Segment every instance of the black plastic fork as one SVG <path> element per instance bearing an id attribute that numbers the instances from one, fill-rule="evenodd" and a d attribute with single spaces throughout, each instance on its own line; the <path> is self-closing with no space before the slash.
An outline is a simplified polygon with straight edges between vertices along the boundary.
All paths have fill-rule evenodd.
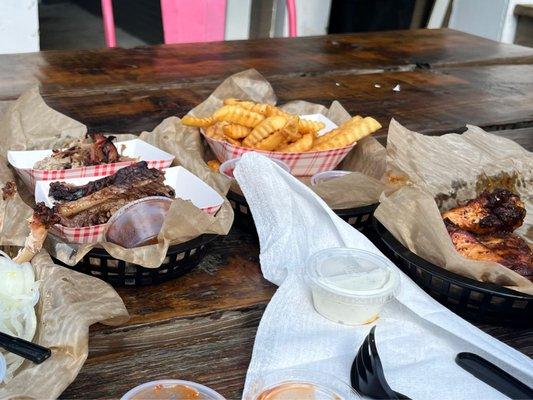
<path id="1" fill-rule="evenodd" d="M 374 326 L 359 349 L 351 368 L 350 376 L 352 387 L 357 390 L 360 394 L 376 399 L 403 399 L 410 400 L 410 398 L 391 389 L 385 378 L 381 361 L 377 349 L 375 341 L 375 326 Z"/>

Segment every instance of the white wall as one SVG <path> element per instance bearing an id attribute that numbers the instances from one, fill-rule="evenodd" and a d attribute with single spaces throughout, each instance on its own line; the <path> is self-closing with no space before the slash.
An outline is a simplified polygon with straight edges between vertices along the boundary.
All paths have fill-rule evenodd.
<path id="1" fill-rule="evenodd" d="M 331 3 L 331 0 L 296 0 L 297 32 L 298 36 L 306 36 L 323 35 L 327 33 Z M 247 39 L 249 35 L 251 0 L 228 0 L 226 11 L 226 27 L 225 40 Z M 288 22 L 286 17 L 284 29 L 284 36 L 288 36 Z"/>
<path id="2" fill-rule="evenodd" d="M 494 40 L 509 43 L 513 43 L 515 39 L 517 19 L 514 15 L 514 9 L 517 4 L 533 4 L 533 0 L 454 0 L 449 23 L 449 27 L 455 29 Z"/>
<path id="3" fill-rule="evenodd" d="M 509 4 L 503 27 L 501 34 L 500 41 L 507 43 L 514 43 L 516 33 L 517 25 L 517 18 L 514 14 L 514 9 L 517 4 L 529 5 L 533 5 L 533 0 L 509 0 Z"/>
<path id="4" fill-rule="evenodd" d="M 310 36 L 323 35 L 327 34 L 331 4 L 331 0 L 296 0 L 297 33 L 298 36 Z M 285 36 L 287 36 L 288 28 L 286 28 L 286 32 Z M 288 26 L 287 20 L 286 22 L 286 27 Z"/>
<path id="5" fill-rule="evenodd" d="M 248 39 L 249 35 L 251 0 L 227 0 L 226 13 L 225 40 L 231 40 Z"/>
<path id="6" fill-rule="evenodd" d="M 39 33 L 38 10 L 37 0 L 0 0 L 0 54 L 19 53 L 39 51 Z"/>
<path id="7" fill-rule="evenodd" d="M 494 40 L 500 40 L 503 25 L 507 11 L 509 0 L 454 0 L 449 25 L 452 28 Z"/>

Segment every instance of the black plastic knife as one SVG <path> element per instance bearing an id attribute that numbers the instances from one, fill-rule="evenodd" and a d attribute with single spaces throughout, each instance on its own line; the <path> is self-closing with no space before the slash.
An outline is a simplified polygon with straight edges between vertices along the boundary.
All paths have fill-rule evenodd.
<path id="1" fill-rule="evenodd" d="M 42 346 L 4 333 L 0 332 L 0 347 L 12 353 L 20 356 L 33 362 L 33 363 L 40 364 L 51 356 L 51 350 Z"/>
<path id="2" fill-rule="evenodd" d="M 533 399 L 533 389 L 520 381 L 511 375 L 487 360 L 473 353 L 464 352 L 458 354 L 455 359 L 456 363 L 462 368 L 480 380 L 512 399 Z"/>

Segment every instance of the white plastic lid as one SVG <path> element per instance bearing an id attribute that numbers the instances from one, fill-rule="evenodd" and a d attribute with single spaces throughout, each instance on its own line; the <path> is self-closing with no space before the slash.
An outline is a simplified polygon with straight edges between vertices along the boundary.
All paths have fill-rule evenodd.
<path id="1" fill-rule="evenodd" d="M 320 172 L 316 174 L 311 177 L 311 185 L 314 186 L 322 182 L 336 178 L 338 178 L 346 175 L 351 173 L 353 171 L 339 170 L 329 170 L 331 171 L 326 171 Z"/>
<path id="2" fill-rule="evenodd" d="M 5 377 L 7 368 L 6 361 L 3 355 L 0 352 L 0 384 L 2 383 Z"/>
<path id="3" fill-rule="evenodd" d="M 226 161 L 221 164 L 219 168 L 220 173 L 221 173 L 230 179 L 234 179 L 233 173 L 235 168 L 238 162 L 240 161 L 241 157 L 237 157 Z M 284 162 L 278 159 L 272 158 L 268 158 L 275 163 L 287 172 L 291 172 L 289 166 Z"/>
<path id="4" fill-rule="evenodd" d="M 340 302 L 351 304 L 383 304 L 391 300 L 398 294 L 400 282 L 400 276 L 394 264 L 384 257 L 367 251 L 350 248 L 330 248 L 318 252 L 309 257 L 307 264 L 307 275 L 308 281 L 313 290 L 324 296 L 329 296 Z"/>
<path id="5" fill-rule="evenodd" d="M 226 400 L 224 397 L 212 389 L 200 384 L 189 381 L 168 379 L 166 380 L 160 380 L 148 382 L 138 386 L 132 389 L 122 396 L 120 400 L 143 399 L 150 399 L 151 397 L 146 396 L 136 397 L 144 391 L 154 388 L 157 386 L 169 387 L 178 386 L 184 386 L 196 390 L 200 395 L 199 400 Z M 180 400 L 180 398 L 174 395 L 168 399 L 171 400 Z"/>
<path id="6" fill-rule="evenodd" d="M 362 398 L 348 385 L 334 376 L 320 372 L 310 370 L 286 369 L 282 369 L 264 375 L 252 383 L 252 400 L 300 399 L 327 400 L 358 400 Z"/>

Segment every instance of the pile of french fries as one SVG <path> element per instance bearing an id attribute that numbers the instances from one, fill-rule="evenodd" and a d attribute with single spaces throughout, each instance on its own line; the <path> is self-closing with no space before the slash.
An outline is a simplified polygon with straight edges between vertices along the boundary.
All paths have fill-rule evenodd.
<path id="1" fill-rule="evenodd" d="M 303 119 L 296 115 L 290 114 L 275 106 L 267 104 L 229 98 L 224 100 L 224 106 L 217 110 L 210 117 L 202 118 L 186 115 L 181 120 L 184 125 L 201 128 L 206 136 L 216 140 L 226 141 L 233 145 L 258 150 L 291 153 L 314 152 L 342 148 L 350 146 L 365 137 L 380 129 L 381 125 L 372 117 L 355 116 L 337 128 L 318 136 L 318 132 L 325 127 L 325 123 Z"/>

